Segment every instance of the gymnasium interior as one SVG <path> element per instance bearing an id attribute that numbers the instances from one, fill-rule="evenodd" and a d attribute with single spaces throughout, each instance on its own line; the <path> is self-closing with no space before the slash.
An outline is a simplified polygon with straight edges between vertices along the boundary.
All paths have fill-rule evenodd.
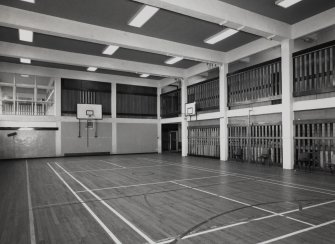
<path id="1" fill-rule="evenodd" d="M 138 244 L 309 243 L 335 243 L 335 0 L 37 0 L 0 0 L 0 244 L 93 244 L 108 243 Z"/>

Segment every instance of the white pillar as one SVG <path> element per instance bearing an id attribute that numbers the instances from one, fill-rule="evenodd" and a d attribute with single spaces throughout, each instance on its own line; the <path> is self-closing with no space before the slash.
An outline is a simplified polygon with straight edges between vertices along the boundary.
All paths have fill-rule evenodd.
<path id="1" fill-rule="evenodd" d="M 111 149 L 112 154 L 116 154 L 117 152 L 117 113 L 117 97 L 116 82 L 113 82 L 111 88 L 111 100 L 112 126 L 112 151 Z"/>
<path id="2" fill-rule="evenodd" d="M 161 91 L 161 87 L 158 87 L 157 90 L 157 151 L 158 153 L 162 153 L 162 142 L 161 133 L 162 129 L 161 120 L 161 106 L 160 99 Z"/>
<path id="3" fill-rule="evenodd" d="M 185 116 L 185 105 L 187 102 L 187 80 L 185 79 L 184 78 L 181 82 L 181 114 L 182 120 L 181 125 L 181 129 L 182 137 L 181 135 L 182 149 L 182 156 L 184 157 L 188 155 L 188 122 L 186 117 Z"/>
<path id="4" fill-rule="evenodd" d="M 288 39 L 281 42 L 281 50 L 282 62 L 281 60 L 282 68 L 282 122 L 282 130 L 283 152 L 283 169 L 293 169 L 294 165 L 294 145 L 293 122 L 294 118 L 293 107 L 293 67 L 292 54 L 294 46 L 293 40 Z"/>
<path id="5" fill-rule="evenodd" d="M 56 150 L 56 156 L 63 156 L 62 149 L 62 139 L 61 135 L 62 131 L 61 112 L 61 78 L 54 78 L 54 114 L 56 117 L 56 122 L 58 129 L 56 132 L 55 140 Z"/>
<path id="6" fill-rule="evenodd" d="M 224 64 L 220 66 L 219 81 L 219 87 L 220 109 L 220 160 L 227 161 L 228 159 L 228 118 L 227 114 L 228 110 L 227 103 L 228 99 L 227 98 L 228 94 L 227 89 L 227 82 L 228 64 Z"/>

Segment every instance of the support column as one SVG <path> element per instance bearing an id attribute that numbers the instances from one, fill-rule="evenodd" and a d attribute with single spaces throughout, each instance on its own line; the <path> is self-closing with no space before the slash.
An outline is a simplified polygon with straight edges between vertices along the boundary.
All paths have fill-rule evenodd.
<path id="1" fill-rule="evenodd" d="M 185 79 L 184 78 L 181 82 L 181 117 L 182 115 L 181 129 L 182 137 L 181 135 L 182 149 L 182 156 L 184 157 L 188 155 L 188 122 L 186 117 L 185 116 L 185 105 L 187 102 L 187 80 Z"/>
<path id="2" fill-rule="evenodd" d="M 56 148 L 56 156 L 63 156 L 62 149 L 62 141 L 61 143 L 62 137 L 61 135 L 62 131 L 61 112 L 61 79 L 59 78 L 55 78 L 54 81 L 54 114 L 56 117 L 56 121 L 58 129 L 56 132 L 55 142 Z"/>
<path id="3" fill-rule="evenodd" d="M 112 154 L 117 154 L 117 97 L 116 82 L 113 82 L 111 88 L 111 100 L 112 126 L 112 151 L 111 149 Z"/>
<path id="4" fill-rule="evenodd" d="M 286 39 L 282 41 L 281 46 L 281 53 L 282 59 L 281 63 L 282 67 L 282 109 L 282 132 L 283 154 L 283 169 L 293 169 L 294 165 L 294 138 L 293 122 L 294 118 L 293 107 L 293 67 L 292 54 L 294 46 L 293 40 Z"/>
<path id="5" fill-rule="evenodd" d="M 161 106 L 160 101 L 161 89 L 162 91 L 161 87 L 158 87 L 157 90 L 157 151 L 160 155 L 162 152 L 162 139 L 161 135 L 162 131 L 161 118 Z"/>
<path id="6" fill-rule="evenodd" d="M 225 161 L 229 160 L 228 159 L 228 118 L 227 114 L 228 110 L 227 103 L 228 99 L 227 98 L 228 94 L 227 89 L 227 82 L 228 64 L 224 64 L 220 66 L 219 81 L 219 87 L 220 109 L 220 160 Z"/>

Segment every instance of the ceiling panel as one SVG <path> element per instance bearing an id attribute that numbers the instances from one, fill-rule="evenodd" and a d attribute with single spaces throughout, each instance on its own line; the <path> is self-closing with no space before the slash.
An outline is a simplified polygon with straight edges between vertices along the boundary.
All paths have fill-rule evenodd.
<path id="1" fill-rule="evenodd" d="M 106 46 L 101 44 L 94 43 L 65 38 L 42 34 L 34 33 L 34 39 L 32 43 L 20 41 L 18 34 L 18 30 L 16 29 L 5 27 L 0 26 L 0 41 L 4 41 L 14 43 L 22 44 L 32 46 L 52 49 L 71 52 L 99 56 L 114 58 L 133 61 L 154 64 L 159 65 L 163 65 L 181 68 L 188 68 L 193 66 L 199 63 L 199 62 L 188 60 L 183 60 L 175 64 L 171 65 L 167 65 L 163 62 L 168 59 L 168 56 L 133 50 L 124 48 L 120 48 L 111 56 L 107 55 L 103 55 L 102 52 Z"/>
<path id="2" fill-rule="evenodd" d="M 44 67 L 62 69 L 78 71 L 88 72 L 85 67 L 70 65 L 54 63 L 37 61 L 32 60 L 30 65 L 35 66 L 39 66 Z M 99 69 L 95 72 L 98 73 L 114 75 L 139 78 L 139 75 L 135 73 L 126 72 L 110 70 L 103 69 Z M 20 62 L 18 58 L 16 58 L 0 56 L 0 62 L 5 62 L 10 63 L 21 64 Z M 149 76 L 149 77 L 145 79 L 160 80 L 165 78 L 163 77 L 153 76 Z M 28 65 L 30 64 L 22 64 L 23 65 Z"/>
<path id="3" fill-rule="evenodd" d="M 218 0 L 220 1 L 228 3 L 268 17 L 290 24 L 293 24 L 334 7 L 335 7 L 335 0 L 304 0 L 286 9 L 275 5 L 276 0 Z"/>
<path id="4" fill-rule="evenodd" d="M 205 44 L 204 40 L 210 36 L 222 30 L 222 27 L 216 24 L 161 9 L 141 28 L 132 27 L 127 24 L 142 5 L 142 4 L 128 0 L 99 0 L 98 5 L 96 1 L 88 0 L 37 0 L 35 4 L 31 4 L 20 1 L 6 0 L 0 0 L 1 4 L 27 10 L 82 22 L 101 26 L 125 31 L 144 35 L 200 47 L 221 51 L 225 52 L 255 40 L 260 37 L 244 32 L 240 32 L 232 37 L 213 45 Z"/>

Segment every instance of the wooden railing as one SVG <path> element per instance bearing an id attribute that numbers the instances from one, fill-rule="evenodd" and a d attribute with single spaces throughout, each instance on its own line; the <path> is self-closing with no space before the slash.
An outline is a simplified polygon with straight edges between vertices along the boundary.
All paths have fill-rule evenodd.
<path id="1" fill-rule="evenodd" d="M 216 79 L 212 79 L 193 85 L 189 86 L 187 89 L 187 102 L 189 103 L 196 102 L 196 107 L 197 111 L 203 111 L 214 110 L 219 109 L 219 78 L 214 78 Z"/>
<path id="2" fill-rule="evenodd" d="M 228 126 L 228 150 L 230 159 L 236 159 L 258 163 L 259 163 L 263 160 L 261 156 L 269 151 L 269 159 L 271 164 L 282 165 L 282 128 L 281 124 L 254 124 L 249 126 L 247 125 L 232 125 L 232 124 Z"/>
<path id="3" fill-rule="evenodd" d="M 335 91 L 335 78 L 334 74 L 335 66 L 335 40 L 321 45 L 298 52 L 293 55 L 294 75 L 294 96 L 300 96 L 316 94 Z"/>
<path id="4" fill-rule="evenodd" d="M 180 89 L 165 93 L 160 95 L 162 96 L 160 97 L 161 101 L 161 117 L 163 118 L 174 117 L 178 117 L 181 113 L 181 96 Z"/>
<path id="5" fill-rule="evenodd" d="M 253 103 L 281 99 L 281 59 L 279 58 L 263 63 L 243 69 L 227 75 L 228 89 L 228 106 L 233 106 Z"/>
<path id="6" fill-rule="evenodd" d="M 188 130 L 188 153 L 189 155 L 198 156 L 202 156 L 219 158 L 220 156 L 220 129 L 218 125 L 216 126 L 208 126 L 204 127 L 200 126 L 194 127 L 189 127 Z"/>
<path id="7" fill-rule="evenodd" d="M 298 162 L 302 154 L 308 154 L 310 158 L 311 164 L 312 167 L 325 168 L 331 164 L 335 164 L 335 119 L 331 120 L 317 120 L 299 121 L 295 121 L 295 166 L 299 167 Z"/>

